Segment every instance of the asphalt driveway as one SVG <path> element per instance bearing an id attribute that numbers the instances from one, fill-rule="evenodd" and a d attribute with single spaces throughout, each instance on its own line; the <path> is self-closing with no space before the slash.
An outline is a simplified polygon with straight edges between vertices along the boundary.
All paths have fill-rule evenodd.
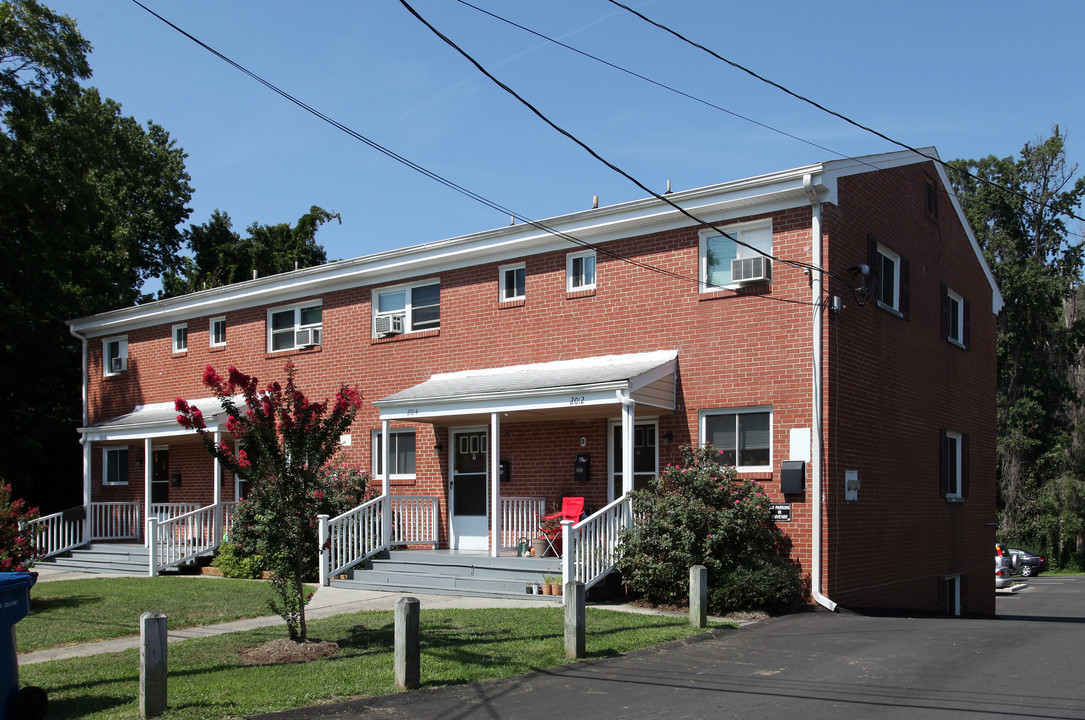
<path id="1" fill-rule="evenodd" d="M 690 641 L 642 651 L 619 658 L 575 663 L 555 670 L 488 683 L 419 691 L 270 715 L 276 718 L 347 718 L 485 720 L 556 717 L 629 720 L 707 718 L 801 718 L 811 720 L 850 718 L 1085 718 L 1085 578 L 1042 577 L 1030 580 L 1027 591 L 997 597 L 998 618 L 876 617 L 849 613 L 807 612 L 733 630 L 717 631 Z"/>

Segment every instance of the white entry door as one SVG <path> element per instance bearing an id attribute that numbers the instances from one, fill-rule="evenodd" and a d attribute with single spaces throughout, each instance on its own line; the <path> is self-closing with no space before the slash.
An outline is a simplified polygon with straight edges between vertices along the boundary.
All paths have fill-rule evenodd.
<path id="1" fill-rule="evenodd" d="M 487 550 L 489 546 L 488 526 L 488 436 L 485 430 L 453 431 L 452 440 L 450 483 L 450 511 L 451 543 L 453 549 L 470 550 Z"/>

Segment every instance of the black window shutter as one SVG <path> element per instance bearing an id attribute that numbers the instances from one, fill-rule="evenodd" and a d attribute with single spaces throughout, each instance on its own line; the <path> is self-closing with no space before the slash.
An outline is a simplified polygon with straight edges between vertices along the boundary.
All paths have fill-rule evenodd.
<path id="1" fill-rule="evenodd" d="M 899 274 L 900 278 L 899 287 L 899 311 L 905 319 L 908 319 L 910 306 L 910 293 L 909 284 L 910 276 L 909 263 L 907 258 L 901 256 Z"/>
<path id="2" fill-rule="evenodd" d="M 967 497 L 969 488 L 969 435 L 966 433 L 962 433 L 960 441 L 961 466 L 960 489 L 962 497 Z"/>
<path id="3" fill-rule="evenodd" d="M 944 496 L 950 492 L 949 485 L 949 455 L 948 440 L 946 431 L 944 428 L 940 430 L 940 482 L 939 486 L 940 490 L 940 494 Z"/>
<path id="4" fill-rule="evenodd" d="M 970 301 L 964 298 L 962 314 L 963 314 L 962 341 L 966 349 L 970 347 Z"/>
<path id="5" fill-rule="evenodd" d="M 948 287 L 945 282 L 942 282 L 940 288 L 941 325 L 941 335 L 943 339 L 948 339 L 950 332 L 950 328 L 952 320 L 951 316 L 950 301 L 948 293 Z"/>

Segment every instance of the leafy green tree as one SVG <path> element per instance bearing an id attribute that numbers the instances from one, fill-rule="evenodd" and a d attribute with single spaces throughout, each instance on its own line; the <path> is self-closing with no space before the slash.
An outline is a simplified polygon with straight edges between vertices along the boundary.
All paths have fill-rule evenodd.
<path id="1" fill-rule="evenodd" d="M 771 519 L 770 499 L 756 482 L 737 480 L 735 468 L 719 464 L 719 453 L 710 444 L 699 448 L 683 446 L 683 464 L 668 466 L 647 487 L 632 494 L 634 514 L 640 519 L 633 528 L 622 532 L 618 566 L 627 585 L 655 604 L 688 603 L 689 568 L 703 564 L 708 570 L 708 610 L 718 613 L 747 608 L 783 609 L 799 599 L 802 588 L 797 568 L 787 560 L 788 541 Z"/>
<path id="2" fill-rule="evenodd" d="M 309 212 L 300 217 L 294 227 L 287 223 L 268 225 L 253 223 L 247 230 L 247 237 L 243 238 L 232 229 L 232 222 L 227 214 L 216 209 L 207 223 L 190 227 L 185 234 L 187 245 L 192 255 L 183 259 L 177 271 L 168 271 L 163 278 L 163 296 L 169 297 L 287 271 L 327 263 L 326 251 L 314 239 L 320 226 L 333 219 L 341 221 L 340 216 L 313 205 Z"/>
<path id="3" fill-rule="evenodd" d="M 325 469 L 339 450 L 341 436 L 351 425 L 362 400 L 357 390 L 343 384 L 332 402 L 310 402 L 296 384 L 293 364 L 285 365 L 286 387 L 275 381 L 260 390 L 258 380 L 231 367 L 226 381 L 208 365 L 203 376 L 204 384 L 211 389 L 228 416 L 225 428 L 246 447 L 235 454 L 227 442 L 215 443 L 214 434 L 207 431 L 201 411 L 179 397 L 176 402 L 178 424 L 197 431 L 211 454 L 232 472 L 250 479 L 251 487 L 240 529 L 252 537 L 249 553 L 259 555 L 264 566 L 272 573 L 271 581 L 280 601 L 272 607 L 286 621 L 290 638 L 297 641 L 307 640 L 304 579 L 313 569 L 311 552 L 316 546 L 316 515 L 325 511 L 324 495 L 329 491 Z M 242 395 L 245 405 L 239 405 L 234 398 Z"/>
<path id="4" fill-rule="evenodd" d="M 143 125 L 121 113 L 121 105 L 78 83 L 91 75 L 86 55 L 90 47 L 69 17 L 58 15 L 34 0 L 12 0 L 0 4 L 0 252 L 5 260 L 0 265 L 0 343 L 0 401 L 8 410 L 0 416 L 0 469 L 22 496 L 57 506 L 78 501 L 81 471 L 74 429 L 80 422 L 80 347 L 67 333 L 65 320 L 132 304 L 145 299 L 142 284 L 174 266 L 182 237 L 177 226 L 188 218 L 191 189 L 182 151 L 158 124 Z M 30 376 L 50 378 L 48 382 L 27 383 Z"/>
<path id="5" fill-rule="evenodd" d="M 1072 369 L 1081 352 L 1084 325 L 1078 316 L 1066 322 L 1063 305 L 1079 284 L 1083 266 L 1082 242 L 1067 232 L 1067 218 L 1079 210 L 1085 191 L 1085 178 L 1074 179 L 1077 167 L 1066 160 L 1063 137 L 1056 126 L 1051 136 L 1025 145 L 1018 158 L 990 156 L 979 160 L 957 160 L 951 164 L 963 172 L 951 173 L 952 183 L 1006 301 L 997 321 L 998 380 L 997 385 L 997 461 L 999 492 L 999 536 L 1007 541 L 1040 543 L 1049 548 L 1053 509 L 1065 494 L 1055 483 L 1067 470 L 1069 443 L 1067 412 L 1081 401 L 1071 381 Z"/>

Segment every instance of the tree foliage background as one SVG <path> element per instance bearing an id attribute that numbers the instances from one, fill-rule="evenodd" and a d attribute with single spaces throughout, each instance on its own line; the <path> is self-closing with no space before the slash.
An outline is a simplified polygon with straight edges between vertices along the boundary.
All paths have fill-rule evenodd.
<path id="1" fill-rule="evenodd" d="M 81 458 L 75 430 L 81 418 L 81 345 L 69 335 L 64 320 L 133 304 L 143 298 L 143 283 L 174 267 L 183 238 L 178 226 L 187 219 L 192 190 L 184 164 L 185 155 L 162 127 L 124 116 L 118 103 L 79 83 L 92 75 L 87 59 L 90 45 L 79 33 L 73 21 L 32 0 L 13 0 L 0 4 L 0 249 L 4 262 L 0 264 L 0 334 L 3 345 L 0 373 L 0 467 L 18 495 L 49 504 L 78 502 L 81 471 Z"/>
<path id="2" fill-rule="evenodd" d="M 997 462 L 999 493 L 999 539 L 1052 554 L 1061 565 L 1080 557 L 1082 522 L 1085 512 L 1082 394 L 1082 350 L 1085 337 L 1085 309 L 1081 309 L 1083 250 L 1080 225 L 1070 228 L 1085 196 L 1085 178 L 1074 178 L 1078 166 L 1067 161 L 1063 137 L 1056 126 L 1049 137 L 1025 144 L 1018 157 L 953 161 L 952 183 L 1004 297 L 1005 305 L 997 319 L 998 382 L 997 387 Z"/>

